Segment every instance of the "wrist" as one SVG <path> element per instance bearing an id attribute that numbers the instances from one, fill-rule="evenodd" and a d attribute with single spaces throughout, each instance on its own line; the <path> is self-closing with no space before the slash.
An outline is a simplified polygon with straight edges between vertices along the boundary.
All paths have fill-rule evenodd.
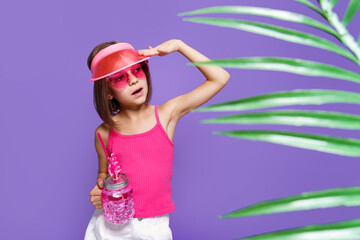
<path id="1" fill-rule="evenodd" d="M 108 174 L 106 173 L 98 173 L 97 180 L 105 178 Z"/>
<path id="2" fill-rule="evenodd" d="M 177 51 L 181 53 L 183 49 L 186 44 L 181 40 L 177 40 L 179 41 L 178 46 L 178 47 Z"/>

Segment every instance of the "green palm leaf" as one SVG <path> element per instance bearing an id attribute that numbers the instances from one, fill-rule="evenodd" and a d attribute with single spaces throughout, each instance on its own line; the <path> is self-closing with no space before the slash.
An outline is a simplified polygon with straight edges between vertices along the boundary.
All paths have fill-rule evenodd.
<path id="1" fill-rule="evenodd" d="M 295 0 L 298 2 L 302 3 L 311 9 L 315 11 L 325 18 L 325 16 L 322 10 L 318 8 L 309 1 L 307 0 Z"/>
<path id="2" fill-rule="evenodd" d="M 358 61 L 352 54 L 343 48 L 325 39 L 309 34 L 289 29 L 267 24 L 246 21 L 234 19 L 210 18 L 185 18 L 182 20 L 187 21 L 194 22 L 212 25 L 231 28 L 238 29 L 268 36 L 295 43 L 306 45 L 323 49 L 336 53 L 349 59 L 358 64 Z"/>
<path id="3" fill-rule="evenodd" d="M 351 0 L 349 4 L 344 17 L 342 23 L 346 26 L 348 25 L 356 14 L 358 10 L 360 7 L 360 1 L 358 0 Z"/>
<path id="4" fill-rule="evenodd" d="M 252 140 L 269 142 L 279 144 L 323 152 L 346 156 L 356 157 L 360 157 L 360 141 L 356 139 L 346 138 L 339 138 L 330 136 L 322 135 L 316 135 L 300 133 L 290 132 L 275 131 L 265 130 L 245 130 L 241 131 L 213 132 L 213 134 L 222 135 L 236 138 L 240 138 Z"/>
<path id="5" fill-rule="evenodd" d="M 324 18 L 332 25 L 339 34 L 340 40 L 346 47 L 350 49 L 352 53 L 356 56 L 356 58 L 360 60 L 360 48 L 358 46 L 355 40 L 351 34 L 348 31 L 344 25 L 339 19 L 336 13 L 333 12 L 331 3 L 327 0 L 318 0 L 322 8 L 324 14 Z"/>
<path id="6" fill-rule="evenodd" d="M 277 231 L 259 235 L 256 235 L 244 238 L 240 238 L 237 240 L 349 240 L 360 239 L 360 219 L 354 219 L 354 220 L 318 225 L 309 225 L 304 227 L 298 228 L 289 229 L 281 231 Z"/>
<path id="7" fill-rule="evenodd" d="M 335 112 L 323 111 L 311 111 L 289 110 L 273 110 L 275 111 L 270 111 L 251 113 L 239 114 L 221 117 L 216 118 L 212 119 L 201 120 L 201 123 L 214 123 L 218 124 L 223 123 L 248 124 L 279 124 L 299 126 L 315 126 L 332 128 L 347 129 L 360 129 L 360 116 Z"/>
<path id="8" fill-rule="evenodd" d="M 221 103 L 195 109 L 191 112 L 195 112 L 228 111 L 238 111 L 272 107 L 295 105 L 316 105 L 332 103 L 339 103 L 360 104 L 360 94 L 350 92 L 342 91 L 328 90 L 312 89 L 308 90 L 299 89 L 291 91 L 282 91 L 240 99 L 238 100 Z"/>
<path id="9" fill-rule="evenodd" d="M 331 0 L 330 3 L 333 8 L 336 4 L 337 4 L 338 0 Z"/>
<path id="10" fill-rule="evenodd" d="M 292 12 L 280 10 L 256 7 L 240 6 L 219 6 L 215 7 L 211 7 L 192 11 L 189 12 L 179 13 L 178 16 L 184 16 L 197 14 L 216 13 L 231 13 L 244 14 L 257 15 L 269 17 L 277 19 L 304 24 L 324 31 L 329 33 L 338 38 L 338 33 L 328 26 L 316 20 L 300 14 Z"/>
<path id="11" fill-rule="evenodd" d="M 303 75 L 314 76 L 327 77 L 340 79 L 347 80 L 355 82 L 360 83 L 360 75 L 354 72 L 349 71 L 338 67 L 317 62 L 310 61 L 299 59 L 267 57 L 254 57 L 250 58 L 245 58 L 223 59 L 216 59 L 211 61 L 203 62 L 190 62 L 186 65 L 215 65 L 223 67 L 232 68 L 255 69 L 268 70 L 289 72 Z"/>
<path id="12" fill-rule="evenodd" d="M 268 214 L 269 214 L 298 211 L 322 208 L 326 208 L 344 206 L 350 207 L 351 206 L 360 206 L 360 187 L 350 187 L 346 188 L 340 188 L 330 189 L 319 191 L 301 193 L 301 194 L 288 197 L 265 201 L 245 207 L 229 213 L 220 216 L 220 218 L 235 218 Z"/>
<path id="13" fill-rule="evenodd" d="M 308 0 L 296 0 L 320 14 L 334 29 L 313 19 L 297 13 L 264 8 L 239 6 L 212 7 L 179 14 L 179 16 L 208 13 L 232 13 L 257 15 L 295 22 L 314 27 L 331 34 L 338 38 L 351 52 L 323 38 L 302 32 L 267 24 L 233 19 L 203 18 L 185 18 L 184 21 L 188 21 L 238 29 L 280 39 L 287 41 L 323 49 L 336 53 L 349 59 L 360 65 L 360 35 L 357 43 L 347 30 L 345 26 L 353 19 L 360 6 L 360 0 L 351 0 L 342 23 L 332 10 L 339 0 L 318 0 L 322 9 L 318 8 Z M 342 206 L 360 206 L 360 187 L 354 187 L 304 193 L 299 195 L 266 201 L 251 205 L 224 215 L 220 218 L 231 218 L 294 211 Z M 204 120 L 203 123 L 267 124 L 280 124 L 300 126 L 315 126 L 348 129 L 360 129 L 360 116 L 336 112 L 289 110 L 276 110 L 260 112 L 240 114 Z M 192 111 L 233 111 L 292 105 L 335 103 L 345 103 L 360 104 L 360 94 L 350 92 L 312 89 L 314 90 L 299 90 L 271 93 L 213 105 L 197 109 Z M 335 154 L 343 156 L 360 157 L 360 140 L 356 139 L 292 132 L 265 130 L 237 130 L 239 131 L 213 132 L 214 134 L 257 141 L 262 141 Z M 360 74 L 331 65 L 299 59 L 295 59 L 271 57 L 256 57 L 252 58 L 218 59 L 213 61 L 189 63 L 189 65 L 213 65 L 231 68 L 269 70 L 288 72 L 302 75 L 334 78 L 360 83 Z M 312 240 L 331 240 L 360 239 L 360 218 L 355 220 L 319 225 L 313 225 L 247 237 L 241 239 Z"/>

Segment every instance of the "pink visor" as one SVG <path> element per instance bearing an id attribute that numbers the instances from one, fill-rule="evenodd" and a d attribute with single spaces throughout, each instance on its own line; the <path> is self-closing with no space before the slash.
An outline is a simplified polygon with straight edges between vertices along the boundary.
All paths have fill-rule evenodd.
<path id="1" fill-rule="evenodd" d="M 106 77 L 122 70 L 137 63 L 144 61 L 150 58 L 152 56 L 143 57 L 145 56 L 139 56 L 137 52 L 130 44 L 126 43 L 118 43 L 109 46 L 100 51 L 93 59 L 91 66 L 91 70 L 92 76 L 90 80 L 95 81 Z"/>

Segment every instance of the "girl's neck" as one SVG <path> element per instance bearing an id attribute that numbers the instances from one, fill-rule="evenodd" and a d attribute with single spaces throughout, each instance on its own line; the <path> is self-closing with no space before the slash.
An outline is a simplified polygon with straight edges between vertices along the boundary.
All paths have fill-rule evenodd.
<path id="1" fill-rule="evenodd" d="M 147 111 L 146 111 L 150 105 L 144 103 L 140 105 L 130 106 L 121 106 L 120 109 L 121 109 L 119 113 L 117 115 L 127 121 L 137 121 L 143 118 Z"/>

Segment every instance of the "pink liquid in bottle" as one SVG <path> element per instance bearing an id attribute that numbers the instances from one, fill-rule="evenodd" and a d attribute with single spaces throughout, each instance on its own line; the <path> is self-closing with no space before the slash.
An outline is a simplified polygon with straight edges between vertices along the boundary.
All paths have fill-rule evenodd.
<path id="1" fill-rule="evenodd" d="M 133 217 L 135 213 L 133 195 L 133 191 L 130 185 L 128 185 L 128 179 L 125 174 L 119 173 L 116 180 L 110 175 L 103 179 L 104 187 L 101 193 L 102 197 L 103 208 L 105 220 L 111 223 L 116 224 L 123 224 L 129 222 Z"/>

